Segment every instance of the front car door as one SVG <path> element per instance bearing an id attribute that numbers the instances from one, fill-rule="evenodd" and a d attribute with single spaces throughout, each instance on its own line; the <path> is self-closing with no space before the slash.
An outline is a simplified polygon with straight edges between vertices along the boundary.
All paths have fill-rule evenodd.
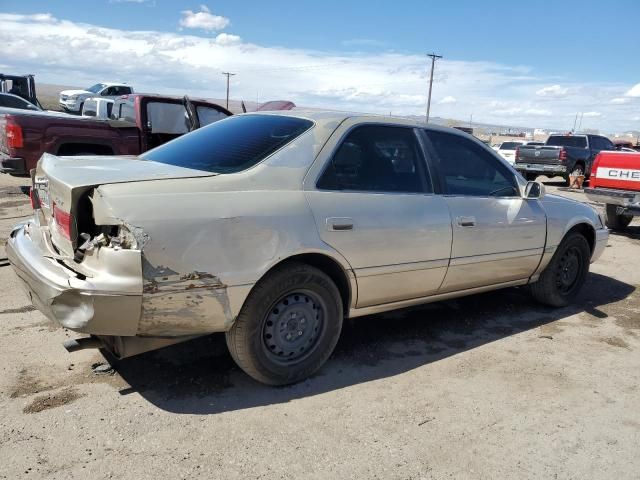
<path id="1" fill-rule="evenodd" d="M 357 304 L 358 308 L 423 297 L 437 292 L 446 273 L 451 247 L 451 219 L 445 202 L 441 196 L 433 194 L 431 179 L 422 151 L 419 137 L 413 127 L 393 126 L 381 124 L 361 124 L 357 121 L 347 120 L 337 129 L 319 154 L 315 165 L 321 165 L 305 184 L 305 189 L 321 238 L 346 258 L 353 269 L 358 285 Z"/>
<path id="2" fill-rule="evenodd" d="M 522 198 L 516 174 L 487 148 L 478 141 L 462 134 L 428 128 L 425 141 L 432 151 L 431 159 L 439 174 L 438 179 L 453 221 L 453 239 L 450 265 L 441 289 L 442 293 L 453 291 L 499 284 L 528 278 L 536 270 L 544 250 L 546 233 L 546 215 L 539 201 Z"/>

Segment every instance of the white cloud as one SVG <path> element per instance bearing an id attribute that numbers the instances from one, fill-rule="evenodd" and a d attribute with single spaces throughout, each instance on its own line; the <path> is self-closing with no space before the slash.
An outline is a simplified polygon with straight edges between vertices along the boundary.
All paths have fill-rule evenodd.
<path id="1" fill-rule="evenodd" d="M 621 105 L 630 103 L 630 99 L 628 98 L 621 97 L 617 97 L 610 100 L 610 103 L 616 105 Z"/>
<path id="2" fill-rule="evenodd" d="M 302 106 L 398 115 L 425 115 L 429 68 L 422 53 L 410 54 L 393 52 L 346 54 L 296 48 L 268 47 L 246 42 L 231 32 L 205 36 L 197 36 L 179 32 L 137 31 L 108 28 L 56 19 L 49 14 L 21 15 L 0 13 L 0 57 L 4 70 L 34 72 L 38 82 L 62 85 L 84 86 L 110 79 L 127 81 L 140 91 L 218 98 L 224 98 L 226 83 L 221 71 L 238 73 L 232 78 L 231 97 L 238 99 L 252 100 L 289 99 Z M 612 98 L 622 97 L 633 86 L 592 82 L 568 83 L 560 88 L 572 93 L 561 101 L 533 93 L 554 86 L 554 81 L 537 75 L 531 68 L 519 65 L 513 66 L 482 61 L 444 60 L 436 63 L 433 92 L 432 116 L 462 119 L 472 114 L 475 122 L 570 130 L 577 112 L 598 112 L 589 122 L 591 128 L 626 130 L 635 126 L 630 119 L 632 112 L 625 116 L 619 114 L 620 107 L 610 103 Z"/>
<path id="3" fill-rule="evenodd" d="M 53 23 L 58 21 L 51 13 L 39 13 L 37 14 L 24 15 L 22 14 L 1 14 L 2 19 L 11 22 L 25 22 L 48 23 Z"/>
<path id="4" fill-rule="evenodd" d="M 457 102 L 456 98 L 452 96 L 449 95 L 441 99 L 441 100 L 437 103 L 442 105 L 449 104 L 453 104 Z"/>
<path id="5" fill-rule="evenodd" d="M 209 8 L 205 5 L 200 5 L 200 12 L 194 12 L 191 10 L 185 10 L 181 12 L 182 16 L 179 23 L 181 27 L 193 29 L 201 29 L 209 31 L 214 30 L 221 30 L 225 28 L 230 24 L 230 20 L 226 17 L 212 14 Z"/>
<path id="6" fill-rule="evenodd" d="M 558 98 L 566 97 L 569 93 L 569 89 L 567 87 L 563 87 L 559 85 L 552 85 L 540 89 L 536 91 L 536 95 L 543 97 L 547 97 Z"/>
<path id="7" fill-rule="evenodd" d="M 241 37 L 235 35 L 224 33 L 219 33 L 215 38 L 215 40 L 216 44 L 221 45 L 230 45 L 237 44 L 241 42 Z"/>
<path id="8" fill-rule="evenodd" d="M 602 117 L 603 114 L 601 112 L 595 111 L 590 111 L 588 112 L 584 112 L 583 115 L 585 117 L 597 118 Z"/>
<path id="9" fill-rule="evenodd" d="M 627 91 L 625 95 L 631 97 L 640 97 L 640 83 L 639 83 L 635 85 L 631 88 L 631 89 Z"/>

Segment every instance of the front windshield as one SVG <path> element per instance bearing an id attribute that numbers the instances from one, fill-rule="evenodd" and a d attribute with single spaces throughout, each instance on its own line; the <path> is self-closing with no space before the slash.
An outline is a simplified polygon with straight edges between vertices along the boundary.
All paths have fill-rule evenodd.
<path id="1" fill-rule="evenodd" d="M 104 84 L 98 83 L 86 89 L 86 91 L 88 91 L 92 93 L 97 93 L 103 89 L 106 85 Z"/>

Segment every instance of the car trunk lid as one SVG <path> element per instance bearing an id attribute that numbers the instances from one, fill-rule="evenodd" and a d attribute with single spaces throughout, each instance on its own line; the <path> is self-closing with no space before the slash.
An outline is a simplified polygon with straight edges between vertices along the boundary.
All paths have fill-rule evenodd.
<path id="1" fill-rule="evenodd" d="M 548 164 L 552 164 L 559 163 L 560 153 L 563 147 L 551 146 L 531 146 L 525 145 L 518 148 L 518 155 L 516 159 L 516 163 Z"/>
<path id="2" fill-rule="evenodd" d="M 78 236 L 77 220 L 81 212 L 81 197 L 96 186 L 108 184 L 213 176 L 215 173 L 196 170 L 159 163 L 134 157 L 89 156 L 85 157 L 59 157 L 45 153 L 38 164 L 33 180 L 33 188 L 37 195 L 42 213 L 41 219 L 48 225 L 52 243 L 62 256 L 72 257 L 77 246 Z"/>

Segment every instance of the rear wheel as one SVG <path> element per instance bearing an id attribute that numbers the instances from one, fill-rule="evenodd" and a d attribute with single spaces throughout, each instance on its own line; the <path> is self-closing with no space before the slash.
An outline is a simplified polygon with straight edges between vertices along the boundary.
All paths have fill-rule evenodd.
<path id="1" fill-rule="evenodd" d="M 533 297 L 539 302 L 556 307 L 564 307 L 573 301 L 581 289 L 586 279 L 588 273 L 591 253 L 589 245 L 584 236 L 579 233 L 575 232 L 567 235 L 559 246 L 550 262 L 537 281 L 530 286 Z"/>
<path id="2" fill-rule="evenodd" d="M 620 230 L 626 228 L 631 222 L 633 218 L 632 216 L 621 215 L 617 213 L 617 206 L 612 204 L 606 204 L 606 220 L 605 222 L 607 227 L 613 230 Z"/>
<path id="3" fill-rule="evenodd" d="M 233 327 L 226 335 L 227 345 L 232 356 L 240 368 L 256 380 L 269 385 L 286 385 L 305 379 L 319 369 L 333 352 L 341 331 L 343 316 L 342 303 L 339 291 L 330 278 L 317 268 L 302 263 L 289 263 L 275 270 L 257 284 L 248 297 Z"/>
<path id="4" fill-rule="evenodd" d="M 525 173 L 525 179 L 528 181 L 535 181 L 538 176 L 536 173 Z"/>

